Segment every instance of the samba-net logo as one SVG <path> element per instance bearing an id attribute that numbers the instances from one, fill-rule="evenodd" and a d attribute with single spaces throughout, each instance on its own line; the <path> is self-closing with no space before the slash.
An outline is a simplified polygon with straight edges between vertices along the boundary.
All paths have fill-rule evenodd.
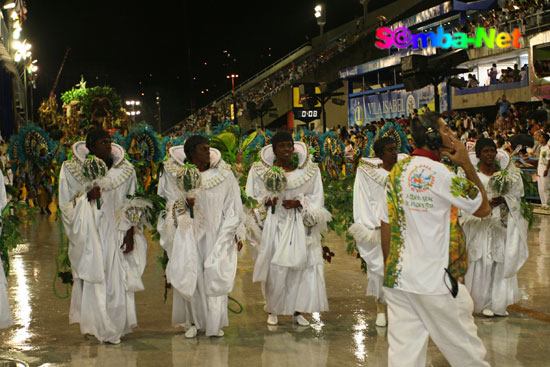
<path id="1" fill-rule="evenodd" d="M 378 28 L 376 32 L 376 37 L 375 46 L 381 49 L 387 49 L 393 46 L 401 49 L 410 47 L 413 49 L 432 47 L 439 47 L 445 49 L 453 48 L 458 49 L 466 49 L 470 45 L 476 48 L 486 47 L 492 49 L 496 47 L 501 48 L 520 48 L 519 39 L 523 36 L 517 28 L 511 33 L 502 32 L 497 34 L 496 29 L 492 28 L 488 29 L 481 27 L 477 27 L 473 36 L 463 32 L 447 33 L 441 25 L 434 34 L 434 32 L 412 34 L 408 28 L 404 27 L 400 27 L 393 30 L 387 27 Z"/>

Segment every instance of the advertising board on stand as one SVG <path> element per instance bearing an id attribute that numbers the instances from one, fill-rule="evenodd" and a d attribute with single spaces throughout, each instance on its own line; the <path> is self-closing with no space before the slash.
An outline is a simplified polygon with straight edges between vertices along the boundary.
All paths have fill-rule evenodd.
<path id="1" fill-rule="evenodd" d="M 408 92 L 404 89 L 375 94 L 361 95 L 354 96 L 350 95 L 349 99 L 348 126 L 363 126 L 373 121 L 377 121 L 381 119 L 399 118 L 403 115 L 406 117 L 413 114 L 415 109 L 419 110 L 427 105 L 430 110 L 435 110 L 434 103 L 434 99 L 433 86 L 427 86 L 418 90 Z M 448 111 L 450 109 L 449 96 L 446 83 L 441 83 L 439 87 L 440 91 L 440 112 Z"/>

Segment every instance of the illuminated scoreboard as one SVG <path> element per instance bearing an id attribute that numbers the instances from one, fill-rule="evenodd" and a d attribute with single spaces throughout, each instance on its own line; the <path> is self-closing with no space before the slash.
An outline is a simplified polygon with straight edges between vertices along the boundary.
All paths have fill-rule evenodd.
<path id="1" fill-rule="evenodd" d="M 303 103 L 305 96 L 300 96 L 300 90 L 299 85 L 293 85 L 293 110 L 294 118 L 301 121 L 306 122 L 310 122 L 321 118 L 321 103 L 319 102 L 312 106 L 308 106 L 308 109 Z M 320 88 L 316 82 L 315 85 L 315 94 L 321 94 Z"/>

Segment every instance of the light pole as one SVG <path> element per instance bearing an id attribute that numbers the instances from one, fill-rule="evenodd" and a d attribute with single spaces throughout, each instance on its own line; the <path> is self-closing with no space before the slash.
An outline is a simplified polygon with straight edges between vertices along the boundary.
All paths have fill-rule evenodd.
<path id="1" fill-rule="evenodd" d="M 126 114 L 132 118 L 132 121 L 135 125 L 136 121 L 135 118 L 142 113 L 139 109 L 140 104 L 141 104 L 139 100 L 127 100 L 126 99 L 125 104 L 131 108 L 131 111 L 126 111 Z"/>
<path id="2" fill-rule="evenodd" d="M 161 100 L 159 92 L 156 92 L 156 101 L 158 112 L 158 129 L 157 131 L 161 132 Z"/>
<path id="3" fill-rule="evenodd" d="M 232 92 L 234 92 L 235 83 L 235 79 L 239 77 L 239 75 L 237 74 L 231 74 L 226 76 L 227 79 L 231 79 L 232 85 Z"/>
<path id="4" fill-rule="evenodd" d="M 326 11 L 324 3 L 319 3 L 315 6 L 314 10 L 314 14 L 316 19 L 317 19 L 317 23 L 320 27 L 320 36 L 324 35 L 323 34 L 324 26 L 326 23 Z"/>
<path id="5" fill-rule="evenodd" d="M 15 51 L 14 57 L 14 61 L 17 63 L 27 61 L 25 60 L 30 59 L 32 54 L 30 50 L 32 45 L 25 40 L 22 41 L 16 40 L 12 42 L 12 47 Z M 23 65 L 22 67 L 24 91 L 24 95 L 25 103 L 24 101 L 25 120 L 25 124 L 28 123 L 28 119 L 29 111 L 28 113 L 29 106 L 28 108 L 27 77 L 27 66 Z"/>
<path id="6" fill-rule="evenodd" d="M 31 122 L 35 123 L 34 122 L 34 114 L 33 91 L 34 87 L 35 89 L 35 84 L 36 74 L 38 70 L 38 66 L 36 65 L 37 61 L 36 59 L 34 60 L 30 59 L 28 64 L 25 68 L 25 76 L 27 72 L 28 73 L 29 77 L 26 77 L 26 81 L 25 84 L 30 81 L 30 116 Z"/>
<path id="7" fill-rule="evenodd" d="M 231 74 L 226 76 L 227 79 L 231 79 L 232 85 L 232 95 L 233 101 L 232 106 L 233 104 L 232 112 L 230 109 L 230 116 L 236 125 L 237 124 L 238 124 L 237 118 L 238 110 L 236 103 L 235 92 L 234 90 L 235 86 L 235 79 L 239 77 L 239 75 L 237 74 Z"/>
<path id="8" fill-rule="evenodd" d="M 359 1 L 363 7 L 363 25 L 366 26 L 366 21 L 368 9 L 367 10 L 369 0 L 361 0 Z"/>

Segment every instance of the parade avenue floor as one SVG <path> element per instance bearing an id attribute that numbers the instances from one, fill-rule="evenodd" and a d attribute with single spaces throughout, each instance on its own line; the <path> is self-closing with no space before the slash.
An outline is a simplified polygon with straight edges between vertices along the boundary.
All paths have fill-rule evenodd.
<path id="1" fill-rule="evenodd" d="M 200 334 L 197 339 L 185 339 L 182 329 L 171 328 L 172 291 L 168 291 L 168 300 L 164 302 L 164 274 L 156 259 L 163 253 L 158 243 L 149 243 L 148 264 L 143 277 L 146 290 L 135 294 L 139 326 L 118 345 L 100 345 L 94 338 L 81 335 L 78 324 L 68 325 L 69 300 L 54 296 L 52 284 L 56 270 L 54 259 L 58 250 L 59 228 L 53 217 L 41 216 L 36 223 L 22 231 L 27 242 L 11 253 L 11 271 L 8 279 L 10 300 L 15 325 L 0 332 L 0 366 L 127 366 L 303 366 L 387 366 L 387 344 L 386 328 L 375 327 L 376 308 L 374 300 L 365 296 L 367 280 L 361 272 L 359 261 L 346 254 L 344 242 L 331 234 L 325 240 L 335 254 L 332 264 L 325 264 L 326 283 L 331 311 L 322 314 L 306 315 L 313 322 L 310 327 L 293 326 L 290 317 L 279 317 L 280 324 L 275 327 L 267 326 L 260 284 L 252 283 L 253 260 L 251 251 L 245 247 L 239 259 L 239 267 L 232 296 L 244 306 L 242 314 L 229 313 L 230 323 L 223 338 L 210 338 Z M 490 319 L 476 315 L 478 332 L 488 351 L 487 360 L 493 366 L 550 366 L 550 215 L 536 215 L 536 223 L 529 233 L 529 259 L 518 275 L 522 300 L 509 308 L 510 316 Z M 428 366 L 449 366 L 444 357 L 430 341 L 428 356 Z M 65 287 L 59 286 L 58 293 L 65 295 Z M 230 303 L 237 310 L 237 305 Z"/>

